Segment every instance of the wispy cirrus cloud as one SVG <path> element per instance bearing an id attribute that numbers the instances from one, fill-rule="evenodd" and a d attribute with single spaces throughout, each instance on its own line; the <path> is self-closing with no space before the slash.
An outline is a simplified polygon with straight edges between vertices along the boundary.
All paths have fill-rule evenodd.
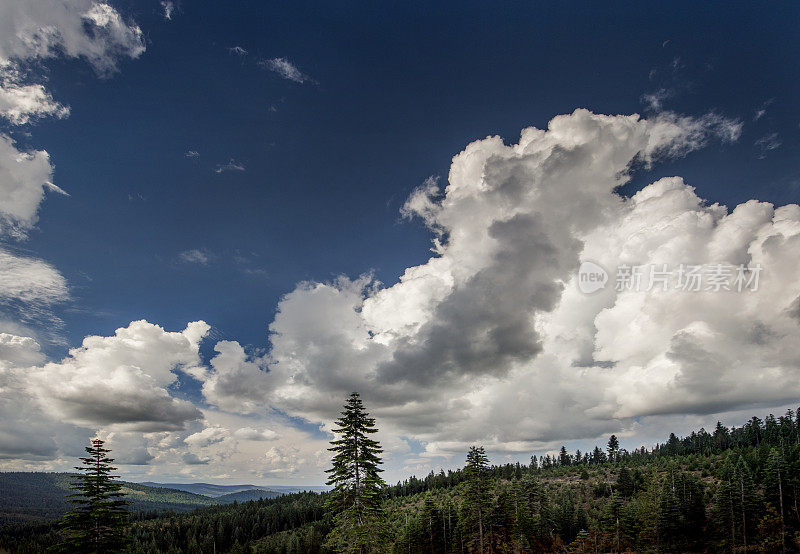
<path id="1" fill-rule="evenodd" d="M 753 121 L 757 121 L 761 119 L 766 113 L 769 106 L 774 102 L 775 98 L 770 98 L 763 103 L 755 112 L 753 117 Z"/>
<path id="2" fill-rule="evenodd" d="M 241 172 L 245 171 L 245 167 L 242 163 L 235 160 L 236 159 L 231 158 L 227 163 L 223 164 L 218 164 L 214 170 L 215 173 L 220 174 L 224 172 L 230 171 L 234 171 Z"/>
<path id="3" fill-rule="evenodd" d="M 770 133 L 770 134 L 763 136 L 756 140 L 754 144 L 758 151 L 757 155 L 759 159 L 763 159 L 767 157 L 768 152 L 778 149 L 782 144 L 778 133 Z"/>
<path id="4" fill-rule="evenodd" d="M 173 2 L 169 0 L 162 0 L 160 3 L 162 10 L 162 15 L 166 21 L 172 20 L 173 15 L 175 10 L 175 6 Z"/>
<path id="5" fill-rule="evenodd" d="M 212 257 L 210 253 L 203 249 L 191 249 L 180 252 L 178 256 L 179 260 L 185 263 L 206 265 L 210 262 Z"/>
<path id="6" fill-rule="evenodd" d="M 286 58 L 280 57 L 260 61 L 259 65 L 264 68 L 276 73 L 283 78 L 289 80 L 299 83 L 317 83 L 314 79 L 302 72 L 299 68 Z"/>

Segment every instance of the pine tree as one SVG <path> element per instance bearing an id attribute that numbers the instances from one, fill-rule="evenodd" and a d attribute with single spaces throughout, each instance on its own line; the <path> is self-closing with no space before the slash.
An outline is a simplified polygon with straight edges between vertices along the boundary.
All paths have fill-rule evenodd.
<path id="1" fill-rule="evenodd" d="M 624 466 L 619 469 L 616 486 L 619 494 L 626 498 L 630 497 L 634 491 L 634 484 L 630 472 L 627 467 Z"/>
<path id="2" fill-rule="evenodd" d="M 59 545 L 61 550 L 69 552 L 78 552 L 105 553 L 119 551 L 126 545 L 126 538 L 123 531 L 127 520 L 128 513 L 125 507 L 128 501 L 122 499 L 121 485 L 113 480 L 117 478 L 110 473 L 117 469 L 111 466 L 113 459 L 106 456 L 110 449 L 104 448 L 104 442 L 100 439 L 92 439 L 91 446 L 84 448 L 89 456 L 80 458 L 83 464 L 74 468 L 85 473 L 78 475 L 70 486 L 76 492 L 68 496 L 68 500 L 77 506 L 64 515 L 61 525 L 65 531 L 64 541 Z"/>
<path id="3" fill-rule="evenodd" d="M 362 553 L 383 551 L 386 546 L 388 530 L 385 513 L 382 507 L 385 484 L 379 474 L 383 471 L 380 467 L 382 450 L 378 441 L 368 438 L 376 432 L 375 420 L 365 411 L 359 393 L 353 392 L 348 399 L 333 431 L 340 437 L 332 441 L 330 451 L 335 452 L 331 468 L 325 471 L 330 474 L 327 484 L 334 486 L 325 505 L 334 515 L 334 527 L 327 537 L 326 547 L 341 552 Z"/>
<path id="4" fill-rule="evenodd" d="M 744 459 L 740 454 L 734 472 L 734 487 L 738 493 L 738 505 L 740 513 L 740 525 L 742 533 L 742 540 L 745 551 L 748 549 L 748 530 L 752 527 L 751 522 L 756 510 L 755 490 L 751 474 L 748 465 Z"/>
<path id="5" fill-rule="evenodd" d="M 781 525 L 781 541 L 782 549 L 785 548 L 785 531 L 784 490 L 786 474 L 784 461 L 780 453 L 776 448 L 771 448 L 764 473 L 765 477 L 764 482 L 765 496 L 770 503 L 777 507 Z"/>
<path id="6" fill-rule="evenodd" d="M 609 439 L 607 446 L 609 461 L 613 462 L 616 461 L 619 450 L 619 442 L 617 436 L 612 434 Z"/>
<path id="7" fill-rule="evenodd" d="M 484 553 L 486 519 L 491 509 L 492 502 L 489 479 L 489 471 L 488 460 L 483 447 L 472 446 L 468 453 L 464 471 L 467 483 L 462 504 L 462 520 L 465 526 L 464 533 L 469 546 L 478 546 L 479 552 Z"/>

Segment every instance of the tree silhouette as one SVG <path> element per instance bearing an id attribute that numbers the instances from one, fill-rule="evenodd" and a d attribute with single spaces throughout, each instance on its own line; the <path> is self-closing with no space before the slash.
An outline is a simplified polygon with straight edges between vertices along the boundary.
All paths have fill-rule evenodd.
<path id="1" fill-rule="evenodd" d="M 80 458 L 83 464 L 74 468 L 84 473 L 76 476 L 75 481 L 69 486 L 76 492 L 68 496 L 69 501 L 77 506 L 65 515 L 61 523 L 65 537 L 60 546 L 61 550 L 71 552 L 82 552 L 103 553 L 119 551 L 126 545 L 126 539 L 123 530 L 127 520 L 128 513 L 126 509 L 127 501 L 121 498 L 125 495 L 120 492 L 121 485 L 115 482 L 116 477 L 110 474 L 117 468 L 111 466 L 113 459 L 106 455 L 111 451 L 104 447 L 104 442 L 100 439 L 93 439 L 90 446 L 85 448 L 88 456 Z"/>

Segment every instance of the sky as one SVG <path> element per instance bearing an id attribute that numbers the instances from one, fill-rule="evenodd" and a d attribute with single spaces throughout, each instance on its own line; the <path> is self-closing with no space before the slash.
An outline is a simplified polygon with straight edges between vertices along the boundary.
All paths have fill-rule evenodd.
<path id="1" fill-rule="evenodd" d="M 107 440 L 126 479 L 271 484 L 321 484 L 333 420 L 349 391 L 358 390 L 380 426 L 388 481 L 461 465 L 469 444 L 484 444 L 493 462 L 524 461 L 566 445 L 572 450 L 603 445 L 612 432 L 630 449 L 717 422 L 738 426 L 752 414 L 780 413 L 800 403 L 800 279 L 800 147 L 799 7 L 788 3 L 630 5 L 611 8 L 588 3 L 314 3 L 296 5 L 255 2 L 0 0 L 0 418 L 0 470 L 64 470 L 93 435 Z M 607 281 L 589 293 L 581 283 L 584 268 L 598 268 Z M 696 291 L 681 281 L 690 266 L 706 278 Z M 650 282 L 655 271 L 669 274 L 669 283 Z M 619 277 L 634 266 L 642 281 Z"/>

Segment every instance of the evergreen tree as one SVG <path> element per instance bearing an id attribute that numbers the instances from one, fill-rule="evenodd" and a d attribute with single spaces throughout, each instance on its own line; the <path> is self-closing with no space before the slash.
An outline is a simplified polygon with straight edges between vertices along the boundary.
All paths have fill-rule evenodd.
<path id="1" fill-rule="evenodd" d="M 564 466 L 569 466 L 571 463 L 571 458 L 567 451 L 565 446 L 562 445 L 559 455 L 559 465 L 563 467 Z"/>
<path id="2" fill-rule="evenodd" d="M 777 508 L 780 519 L 781 527 L 781 546 L 785 545 L 785 524 L 784 491 L 786 474 L 784 461 L 777 448 L 771 448 L 765 469 L 764 490 L 766 499 Z"/>
<path id="3" fill-rule="evenodd" d="M 76 506 L 64 516 L 61 525 L 65 531 L 64 541 L 59 545 L 61 551 L 78 552 L 105 553 L 119 551 L 126 545 L 126 538 L 123 531 L 127 520 L 128 513 L 125 507 L 128 501 L 121 499 L 125 495 L 120 492 L 121 485 L 114 481 L 116 477 L 110 474 L 117 469 L 111 466 L 113 459 L 108 457 L 109 449 L 104 448 L 104 442 L 100 439 L 93 439 L 90 446 L 84 448 L 88 455 L 80 459 L 84 465 L 74 467 L 83 473 L 78 475 L 70 486 L 76 492 L 69 495 L 68 500 Z"/>
<path id="4" fill-rule="evenodd" d="M 734 487 L 738 494 L 737 502 L 740 514 L 740 524 L 742 535 L 742 542 L 746 552 L 748 548 L 748 536 L 752 537 L 752 522 L 756 509 L 756 502 L 754 485 L 749 468 L 743 457 L 740 454 L 734 472 Z"/>
<path id="5" fill-rule="evenodd" d="M 619 469 L 616 486 L 617 488 L 617 492 L 624 497 L 628 498 L 634 493 L 634 484 L 630 472 L 627 467 L 624 466 Z"/>
<path id="6" fill-rule="evenodd" d="M 358 553 L 379 552 L 385 549 L 388 531 L 385 512 L 382 507 L 385 485 L 379 473 L 383 471 L 379 466 L 382 462 L 380 455 L 382 451 L 379 442 L 368 437 L 377 432 L 374 418 L 369 418 L 358 393 L 353 392 L 349 397 L 337 422 L 338 427 L 332 431 L 341 437 L 332 441 L 330 451 L 335 452 L 331 468 L 325 471 L 330 474 L 327 484 L 334 486 L 327 499 L 326 506 L 334 515 L 334 526 L 326 541 L 326 546 L 336 551 Z"/>
<path id="7" fill-rule="evenodd" d="M 462 512 L 461 520 L 464 526 L 463 533 L 469 546 L 473 547 L 478 546 L 479 552 L 484 553 L 485 542 L 486 521 L 492 505 L 492 501 L 489 478 L 489 469 L 488 460 L 483 447 L 473 447 L 469 450 L 464 471 L 467 480 L 467 484 L 461 508 Z"/>
<path id="8" fill-rule="evenodd" d="M 616 461 L 619 450 L 619 442 L 617 436 L 612 434 L 609 439 L 607 446 L 609 461 L 613 462 Z"/>

